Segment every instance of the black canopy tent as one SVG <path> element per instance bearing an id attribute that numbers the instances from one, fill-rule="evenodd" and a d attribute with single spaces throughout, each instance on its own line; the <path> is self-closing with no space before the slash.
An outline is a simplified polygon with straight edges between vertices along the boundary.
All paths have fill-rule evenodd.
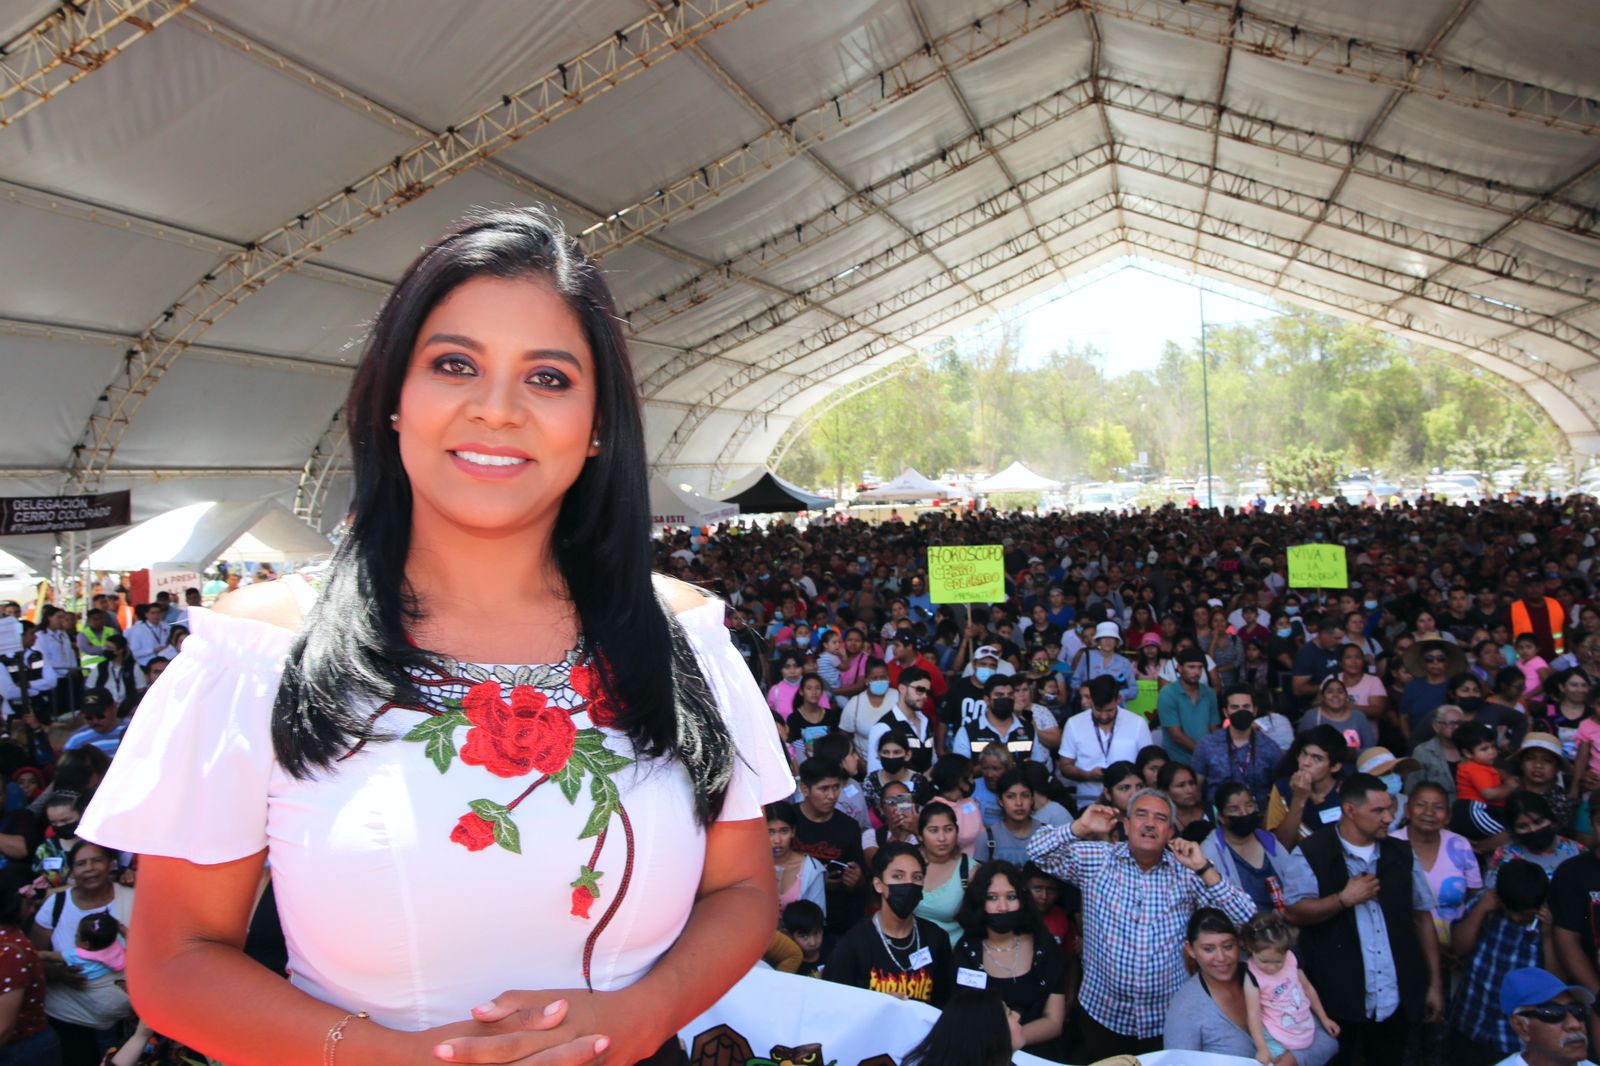
<path id="1" fill-rule="evenodd" d="M 722 502 L 738 504 L 741 514 L 777 513 L 824 509 L 834 503 L 831 499 L 805 492 L 766 469 L 759 469 L 735 484 L 734 494 L 724 498 Z"/>

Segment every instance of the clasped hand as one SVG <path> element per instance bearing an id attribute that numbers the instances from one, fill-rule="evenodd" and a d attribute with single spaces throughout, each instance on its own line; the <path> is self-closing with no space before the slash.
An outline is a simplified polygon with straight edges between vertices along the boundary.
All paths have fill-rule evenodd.
<path id="1" fill-rule="evenodd" d="M 473 1010 L 472 1022 L 458 1023 L 431 1031 L 434 1058 L 444 1062 L 490 1064 L 497 1066 L 588 1066 L 592 1064 L 632 1064 L 656 1052 L 660 1043 L 620 999 L 622 994 L 579 990 L 529 991 L 512 990 Z"/>

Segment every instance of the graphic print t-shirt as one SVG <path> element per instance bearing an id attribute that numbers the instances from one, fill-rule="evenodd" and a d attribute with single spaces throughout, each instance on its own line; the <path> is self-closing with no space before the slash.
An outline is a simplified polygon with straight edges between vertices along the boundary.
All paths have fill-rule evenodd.
<path id="1" fill-rule="evenodd" d="M 860 921 L 837 943 L 823 973 L 828 980 L 942 1007 L 949 993 L 952 951 L 948 935 L 937 925 L 921 917 L 915 918 L 916 936 L 910 941 L 894 941 L 888 950 L 875 922 L 870 918 Z M 920 948 L 906 945 L 919 944 Z"/>

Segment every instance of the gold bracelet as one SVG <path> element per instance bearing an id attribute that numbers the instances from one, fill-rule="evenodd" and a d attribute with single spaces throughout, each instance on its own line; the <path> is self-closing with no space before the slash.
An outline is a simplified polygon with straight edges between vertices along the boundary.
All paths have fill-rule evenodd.
<path id="1" fill-rule="evenodd" d="M 325 1040 L 323 1066 L 334 1066 L 338 1044 L 344 1039 L 344 1030 L 349 1023 L 354 1020 L 365 1020 L 370 1017 L 368 1012 L 362 1011 L 358 1013 L 347 1014 L 329 1030 Z"/>

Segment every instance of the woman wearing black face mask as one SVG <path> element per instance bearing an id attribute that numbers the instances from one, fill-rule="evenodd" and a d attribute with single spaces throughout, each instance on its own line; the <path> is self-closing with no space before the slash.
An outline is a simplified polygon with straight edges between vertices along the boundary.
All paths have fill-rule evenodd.
<path id="1" fill-rule="evenodd" d="M 1220 785 L 1215 794 L 1216 829 L 1201 843 L 1202 851 L 1224 878 L 1250 895 L 1258 910 L 1282 910 L 1283 902 L 1281 865 L 1293 860 L 1273 835 L 1262 827 L 1262 816 L 1258 805 L 1247 785 L 1238 781 L 1230 781 Z"/>
<path id="2" fill-rule="evenodd" d="M 941 1007 L 950 993 L 951 951 L 948 936 L 941 927 L 914 914 L 923 894 L 926 865 L 920 850 L 910 844 L 890 842 L 879 848 L 872 861 L 873 885 L 881 910 L 858 923 L 837 942 L 823 974 L 828 980 Z"/>
<path id="3" fill-rule="evenodd" d="M 881 807 L 884 790 L 892 783 L 902 783 L 909 792 L 914 794 L 924 781 L 923 776 L 910 768 L 910 740 L 904 733 L 892 728 L 878 737 L 877 752 L 881 769 L 868 774 L 863 786 L 869 810 L 876 812 Z"/>
<path id="4" fill-rule="evenodd" d="M 1051 1057 L 1063 1028 L 1067 1006 L 1063 990 L 1067 958 L 1043 925 L 1019 867 L 999 859 L 979 866 L 968 887 L 958 919 L 966 932 L 955 948 L 955 981 L 957 986 L 997 991 L 1008 1007 L 1018 1012 L 1028 1051 Z"/>
<path id="5" fill-rule="evenodd" d="M 1561 863 L 1582 853 L 1581 847 L 1571 839 L 1560 835 L 1550 806 L 1543 796 L 1524 791 L 1511 794 L 1505 805 L 1504 822 L 1510 827 L 1512 841 L 1495 851 L 1485 878 L 1485 888 L 1492 889 L 1500 866 L 1513 859 L 1525 859 L 1541 867 L 1549 877 Z"/>

